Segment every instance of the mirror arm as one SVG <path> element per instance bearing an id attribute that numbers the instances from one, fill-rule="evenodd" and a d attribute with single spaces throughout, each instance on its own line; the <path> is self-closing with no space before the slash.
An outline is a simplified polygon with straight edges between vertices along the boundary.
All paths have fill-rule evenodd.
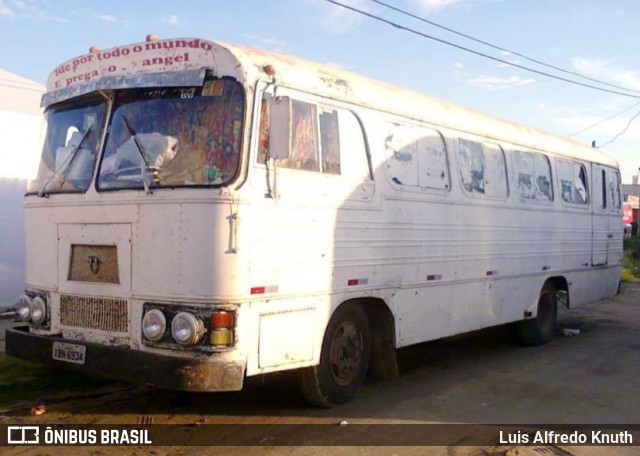
<path id="1" fill-rule="evenodd" d="M 277 161 L 275 158 L 273 161 L 274 170 L 273 168 L 273 196 L 272 194 L 273 199 L 277 200 L 278 195 L 277 190 Z"/>
<path id="2" fill-rule="evenodd" d="M 265 195 L 266 198 L 270 198 L 275 199 L 274 195 L 275 196 L 271 186 L 270 169 L 269 165 L 270 157 L 268 150 L 266 152 L 264 164 L 265 164 L 266 174 L 266 180 L 267 192 Z"/>

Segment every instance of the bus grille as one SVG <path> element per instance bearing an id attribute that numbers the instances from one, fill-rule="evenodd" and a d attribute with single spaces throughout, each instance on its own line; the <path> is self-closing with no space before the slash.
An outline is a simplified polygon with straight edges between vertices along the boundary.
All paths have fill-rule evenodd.
<path id="1" fill-rule="evenodd" d="M 68 295 L 60 295 L 61 321 L 62 325 L 114 332 L 128 332 L 128 322 L 127 301 L 122 299 L 72 296 Z"/>

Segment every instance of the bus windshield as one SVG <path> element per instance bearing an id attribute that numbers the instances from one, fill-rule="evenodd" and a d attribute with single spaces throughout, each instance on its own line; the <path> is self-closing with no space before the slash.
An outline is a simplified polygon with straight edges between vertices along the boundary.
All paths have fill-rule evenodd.
<path id="1" fill-rule="evenodd" d="M 37 193 L 43 196 L 50 193 L 73 192 L 82 192 L 86 191 L 91 181 L 106 109 L 106 101 L 103 96 L 99 98 L 88 98 L 47 109 L 45 116 L 47 127 L 47 131 L 37 179 L 29 182 L 28 193 Z"/>
<path id="2" fill-rule="evenodd" d="M 244 105 L 244 93 L 241 85 L 230 79 L 207 80 L 202 87 L 122 90 L 115 93 L 113 111 L 98 179 L 98 190 L 133 189 L 156 187 L 207 186 L 221 185 L 230 181 L 237 173 L 241 146 Z"/>

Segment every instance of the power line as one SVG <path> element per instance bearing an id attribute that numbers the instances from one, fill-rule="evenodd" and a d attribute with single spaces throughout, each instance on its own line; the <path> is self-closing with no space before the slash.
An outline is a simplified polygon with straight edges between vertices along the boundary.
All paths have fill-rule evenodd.
<path id="1" fill-rule="evenodd" d="M 527 71 L 543 76 L 591 89 L 599 91 L 637 99 L 640 98 L 640 95 L 635 95 L 618 91 L 595 86 L 548 73 L 518 64 L 471 49 L 427 34 L 394 22 L 348 5 L 346 5 L 335 0 L 323 0 L 325 1 L 386 24 L 398 29 L 462 50 L 466 52 Z"/>
<path id="2" fill-rule="evenodd" d="M 439 24 L 421 17 L 412 13 L 379 0 L 369 0 L 372 2 L 399 13 L 441 29 L 500 51 L 508 53 L 522 58 L 536 64 L 568 74 L 570 74 L 603 85 L 631 92 L 640 94 L 640 91 L 628 88 L 590 77 L 574 71 L 569 70 L 553 65 L 544 62 L 527 56 L 523 54 L 488 42 Z"/>
<path id="3" fill-rule="evenodd" d="M 574 75 L 599 84 L 635 93 L 640 93 L 640 91 L 613 84 L 553 65 L 544 62 L 527 56 L 523 54 L 479 39 L 472 36 L 434 22 L 416 15 L 410 12 L 388 4 L 380 0 L 369 0 L 372 2 L 399 13 L 449 32 L 500 51 L 509 53 L 545 67 L 568 74 Z M 580 130 L 568 136 L 570 138 L 602 124 L 640 105 L 640 101 L 628 107 L 623 110 Z M 640 116 L 640 111 L 630 118 L 624 129 L 600 147 L 604 147 L 610 145 L 625 133 L 636 118 Z"/>
<path id="4" fill-rule="evenodd" d="M 640 105 L 640 101 L 628 107 L 623 110 L 612 115 L 593 124 L 567 136 L 570 138 L 602 124 Z"/>
<path id="5" fill-rule="evenodd" d="M 640 111 L 638 111 L 635 115 L 631 117 L 622 131 L 621 131 L 617 134 L 610 140 L 603 144 L 599 146 L 600 148 L 605 147 L 616 141 L 616 140 L 624 134 L 625 134 L 628 129 L 635 119 L 639 116 L 640 116 Z"/>

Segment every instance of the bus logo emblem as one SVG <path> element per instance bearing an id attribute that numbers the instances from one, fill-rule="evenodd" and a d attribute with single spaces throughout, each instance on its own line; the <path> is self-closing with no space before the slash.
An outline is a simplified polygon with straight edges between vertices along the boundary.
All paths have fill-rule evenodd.
<path id="1" fill-rule="evenodd" d="M 91 272 L 96 276 L 99 272 L 101 261 L 97 256 L 91 255 L 87 257 L 87 262 L 89 265 Z"/>

